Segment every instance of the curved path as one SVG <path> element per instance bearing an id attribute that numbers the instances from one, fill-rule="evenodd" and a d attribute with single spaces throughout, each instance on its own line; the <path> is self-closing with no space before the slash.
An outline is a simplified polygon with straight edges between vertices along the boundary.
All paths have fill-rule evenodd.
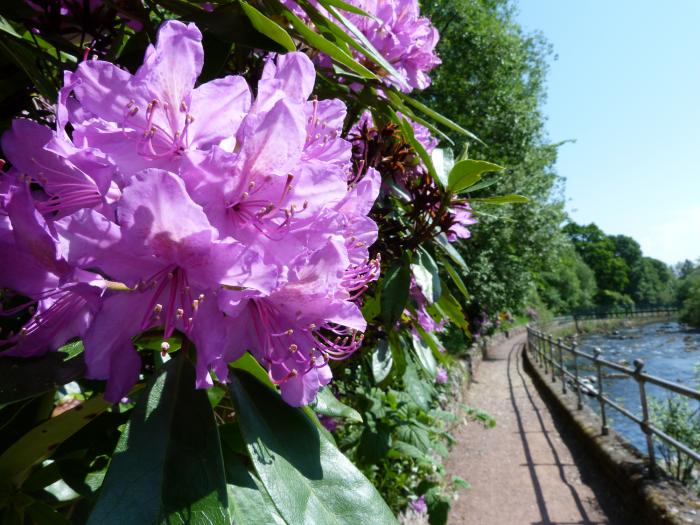
<path id="1" fill-rule="evenodd" d="M 527 373 L 523 371 L 521 356 L 526 334 L 521 334 L 490 349 L 486 358 L 481 364 L 466 398 L 468 406 L 488 411 L 497 421 L 496 427 L 488 429 L 476 422 L 469 421 L 455 429 L 456 444 L 447 463 L 448 474 L 460 476 L 471 484 L 471 488 L 461 492 L 458 500 L 453 503 L 449 523 L 456 525 L 584 524 L 589 525 L 600 524 L 621 525 L 627 522 L 619 517 L 616 502 L 611 500 L 604 482 L 587 466 L 585 455 L 578 450 L 574 439 L 555 422 Z"/>

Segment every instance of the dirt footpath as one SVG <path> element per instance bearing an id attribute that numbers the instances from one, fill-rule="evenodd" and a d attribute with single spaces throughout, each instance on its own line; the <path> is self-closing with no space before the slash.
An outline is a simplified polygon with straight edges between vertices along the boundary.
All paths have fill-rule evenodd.
<path id="1" fill-rule="evenodd" d="M 627 522 L 617 516 L 618 509 L 603 481 L 587 467 L 585 454 L 577 450 L 577 445 L 564 428 L 558 428 L 528 375 L 523 370 L 520 355 L 527 335 L 523 334 L 490 349 L 486 358 L 479 368 L 466 400 L 469 406 L 487 411 L 497 420 L 497 427 L 489 429 L 471 421 L 455 430 L 456 443 L 447 464 L 448 474 L 463 477 L 473 488 L 461 491 L 459 499 L 453 503 L 449 523 L 454 525 L 587 524 L 602 524 L 621 525 Z"/>

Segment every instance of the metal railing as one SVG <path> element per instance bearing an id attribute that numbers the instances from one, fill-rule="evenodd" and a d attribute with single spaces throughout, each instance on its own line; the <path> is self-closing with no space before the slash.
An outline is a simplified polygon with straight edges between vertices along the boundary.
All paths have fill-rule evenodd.
<path id="1" fill-rule="evenodd" d="M 561 382 L 562 393 L 566 394 L 569 383 L 573 385 L 577 398 L 577 406 L 579 410 L 583 408 L 582 393 L 587 393 L 596 398 L 599 404 L 602 424 L 601 433 L 607 436 L 609 429 L 607 419 L 606 407 L 611 407 L 629 419 L 638 424 L 646 439 L 647 453 L 652 470 L 656 464 L 654 438 L 656 437 L 692 458 L 696 463 L 700 465 L 700 454 L 656 427 L 651 423 L 647 398 L 647 384 L 658 386 L 666 390 L 700 402 L 700 391 L 643 372 L 644 362 L 640 359 L 635 360 L 633 368 L 603 359 L 599 348 L 595 348 L 592 355 L 577 349 L 576 341 L 569 346 L 559 338 L 555 340 L 553 336 L 528 326 L 527 348 L 538 364 L 544 368 L 545 377 L 551 374 L 552 383 Z M 621 405 L 605 395 L 602 370 L 604 366 L 634 379 L 638 383 L 642 417 L 637 416 Z M 580 365 L 583 361 L 593 363 L 596 373 L 596 388 L 590 382 L 580 379 Z M 571 371 L 565 363 L 565 356 L 570 358 Z"/>
<path id="2" fill-rule="evenodd" d="M 611 319 L 633 317 L 646 317 L 669 316 L 678 313 L 678 307 L 673 305 L 654 305 L 652 306 L 621 306 L 579 310 L 572 312 L 571 316 L 572 320 Z"/>

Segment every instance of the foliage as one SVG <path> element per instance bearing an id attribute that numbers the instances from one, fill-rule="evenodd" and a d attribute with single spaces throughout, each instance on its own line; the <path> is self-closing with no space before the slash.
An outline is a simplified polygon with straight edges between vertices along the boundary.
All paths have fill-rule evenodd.
<path id="1" fill-rule="evenodd" d="M 540 34 L 525 34 L 515 20 L 513 4 L 506 0 L 430 0 L 423 3 L 442 35 L 438 48 L 443 64 L 433 75 L 433 84 L 420 97 L 425 103 L 440 107 L 447 116 L 479 132 L 480 141 L 471 140 L 468 149 L 470 158 L 485 158 L 507 168 L 504 177 L 485 179 L 494 186 L 473 192 L 473 197 L 496 188 L 498 192 L 523 194 L 529 198 L 529 202 L 509 211 L 506 218 L 499 209 L 482 209 L 469 243 L 458 247 L 469 268 L 464 280 L 472 296 L 468 309 L 471 319 L 478 319 L 485 311 L 489 316 L 504 310 L 520 311 L 531 292 L 531 284 L 539 273 L 550 269 L 553 254 L 565 240 L 558 227 L 564 218 L 560 179 L 553 171 L 558 145 L 549 143 L 545 134 L 541 105 L 545 97 L 544 82 L 551 48 Z M 453 132 L 450 137 L 457 142 L 458 138 Z"/>
<path id="2" fill-rule="evenodd" d="M 695 268 L 694 270 L 690 270 L 679 282 L 677 298 L 678 302 L 681 306 L 681 320 L 686 323 L 700 329 L 700 268 Z"/>
<path id="3" fill-rule="evenodd" d="M 695 401 L 691 401 L 684 397 L 672 395 L 663 400 L 652 399 L 650 404 L 651 423 L 667 434 L 696 451 L 700 451 L 700 412 Z M 658 449 L 663 459 L 663 469 L 675 479 L 696 491 L 700 491 L 700 480 L 694 460 L 676 448 L 658 439 Z"/>
<path id="4" fill-rule="evenodd" d="M 672 304 L 675 299 L 676 278 L 671 268 L 661 261 L 643 255 L 639 244 L 632 238 L 622 235 L 606 235 L 595 223 L 583 226 L 570 222 L 564 228 L 580 257 L 593 272 L 598 290 L 594 300 L 596 304 L 602 306 L 619 306 Z"/>
<path id="5" fill-rule="evenodd" d="M 446 454 L 450 440 L 444 381 L 450 362 L 435 331 L 449 323 L 469 341 L 470 329 L 462 302 L 475 290 L 483 297 L 472 308 L 517 302 L 527 279 L 514 279 L 512 298 L 505 287 L 492 293 L 490 281 L 518 274 L 516 263 L 500 266 L 495 253 L 504 248 L 505 260 L 537 259 L 561 208 L 549 201 L 555 148 L 534 140 L 515 155 L 483 149 L 479 156 L 510 163 L 509 180 L 486 191 L 501 166 L 462 156 L 454 166 L 433 162 L 434 134 L 461 142 L 475 135 L 393 86 L 400 72 L 351 21 L 366 14 L 345 2 L 218 1 L 34 2 L 11 0 L 0 6 L 0 66 L 4 72 L 2 125 L 6 130 L 19 107 L 30 120 L 15 121 L 3 138 L 3 152 L 10 162 L 1 180 L 4 335 L 0 371 L 0 508 L 2 522 L 69 523 L 326 523 L 395 522 L 393 514 L 418 496 L 424 496 L 432 523 L 445 523 L 452 488 L 435 458 Z M 281 204 L 305 182 L 312 196 L 295 204 L 255 208 L 245 250 L 271 250 L 231 281 L 216 281 L 209 296 L 187 296 L 199 283 L 186 282 L 184 265 L 197 261 L 201 279 L 214 279 L 220 265 L 201 267 L 201 254 L 240 240 L 225 221 L 213 225 L 211 202 L 198 200 L 205 192 L 220 202 L 233 178 L 240 200 L 225 206 L 241 216 L 250 191 L 276 186 Z M 462 279 L 476 252 L 459 247 L 479 206 L 525 201 L 531 199 L 516 215 L 476 280 Z M 534 60 L 529 81 L 511 86 L 523 118 L 541 94 L 539 43 L 524 43 L 506 20 L 500 36 L 520 46 L 512 62 Z M 277 263 L 283 295 L 267 312 L 284 304 L 282 313 L 262 329 L 258 295 L 272 292 L 246 279 Z M 241 96 L 244 132 L 228 116 L 233 85 L 257 86 L 254 105 Z M 53 186 L 56 176 L 77 174 L 86 175 L 92 191 L 65 198 L 75 179 Z M 210 169 L 192 160 L 213 150 L 213 142 L 232 163 Z M 308 183 L 313 174 L 328 180 L 334 168 L 343 176 L 334 181 L 340 199 L 331 206 L 327 187 Z M 117 243 L 102 230 L 74 230 L 87 216 L 125 236 Z M 307 163 L 276 174 L 285 147 L 298 143 L 295 159 Z M 317 312 L 332 303 L 341 313 L 320 316 L 324 324 L 301 322 L 302 313 Z M 524 138 L 502 126 L 487 139 L 512 145 Z M 26 272 L 44 278 L 40 291 L 13 286 Z M 292 116 L 279 135 L 264 126 L 269 115 Z M 201 87 L 209 96 L 193 120 L 189 99 Z M 104 185 L 91 179 L 97 159 L 110 169 Z M 217 261 L 229 266 L 247 260 L 235 249 Z M 142 278 L 146 263 L 160 264 L 156 279 Z M 317 115 L 329 98 L 341 99 L 330 114 Z M 345 421 L 334 440 L 327 417 Z M 456 65 L 457 55 L 447 39 L 445 63 Z M 322 229 L 323 247 L 333 246 L 334 258 L 313 244 Z M 504 80 L 493 50 L 481 47 Z M 158 29 L 176 37 L 156 46 Z M 91 287 L 88 299 L 74 291 L 73 284 Z M 493 230 L 504 218 L 481 215 Z M 514 248 L 516 236 L 540 246 Z M 348 311 L 356 313 L 354 326 L 342 326 Z M 243 169 L 235 164 L 248 153 L 254 160 Z M 482 126 L 484 115 L 458 121 Z M 412 31 L 401 16 L 394 30 Z M 331 369 L 342 380 L 330 390 Z M 475 249 L 489 246 L 488 235 L 482 235 Z M 295 250 L 306 250 L 293 264 L 288 260 Z M 123 126 L 128 117 L 144 129 Z M 44 301 L 68 295 L 73 302 Z M 127 229 L 139 239 L 130 246 Z M 472 417 L 492 422 L 478 410 Z"/>

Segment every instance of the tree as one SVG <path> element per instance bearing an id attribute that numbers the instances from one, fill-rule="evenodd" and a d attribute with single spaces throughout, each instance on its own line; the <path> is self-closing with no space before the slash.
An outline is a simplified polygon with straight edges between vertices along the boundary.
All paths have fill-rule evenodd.
<path id="1" fill-rule="evenodd" d="M 564 231 L 568 234 L 578 253 L 586 263 L 594 272 L 598 288 L 597 303 L 609 305 L 627 301 L 623 299 L 628 289 L 630 269 L 624 258 L 618 254 L 616 244 L 613 238 L 608 236 L 594 223 L 582 226 L 572 222 L 564 226 Z M 632 243 L 626 240 L 620 241 L 621 252 L 631 257 L 635 252 L 633 243 L 637 243 L 628 238 Z"/>
<path id="2" fill-rule="evenodd" d="M 469 129 L 477 130 L 483 143 L 472 141 L 469 145 L 469 158 L 487 158 L 505 167 L 507 175 L 499 178 L 494 193 L 519 193 L 531 199 L 528 204 L 511 207 L 504 211 L 476 205 L 479 223 L 473 227 L 473 238 L 459 249 L 470 268 L 466 283 L 474 298 L 470 308 L 472 315 L 518 307 L 523 303 L 537 274 L 549 267 L 551 255 L 564 240 L 559 228 L 564 219 L 561 180 L 553 170 L 558 145 L 548 143 L 541 106 L 545 96 L 544 84 L 551 47 L 540 34 L 525 34 L 514 19 L 513 6 L 508 0 L 428 0 L 422 5 L 442 34 L 438 50 L 443 63 L 433 76 L 432 86 L 420 97 L 428 105 L 437 103 L 447 116 Z M 450 135 L 457 147 L 461 146 L 458 135 Z"/>

